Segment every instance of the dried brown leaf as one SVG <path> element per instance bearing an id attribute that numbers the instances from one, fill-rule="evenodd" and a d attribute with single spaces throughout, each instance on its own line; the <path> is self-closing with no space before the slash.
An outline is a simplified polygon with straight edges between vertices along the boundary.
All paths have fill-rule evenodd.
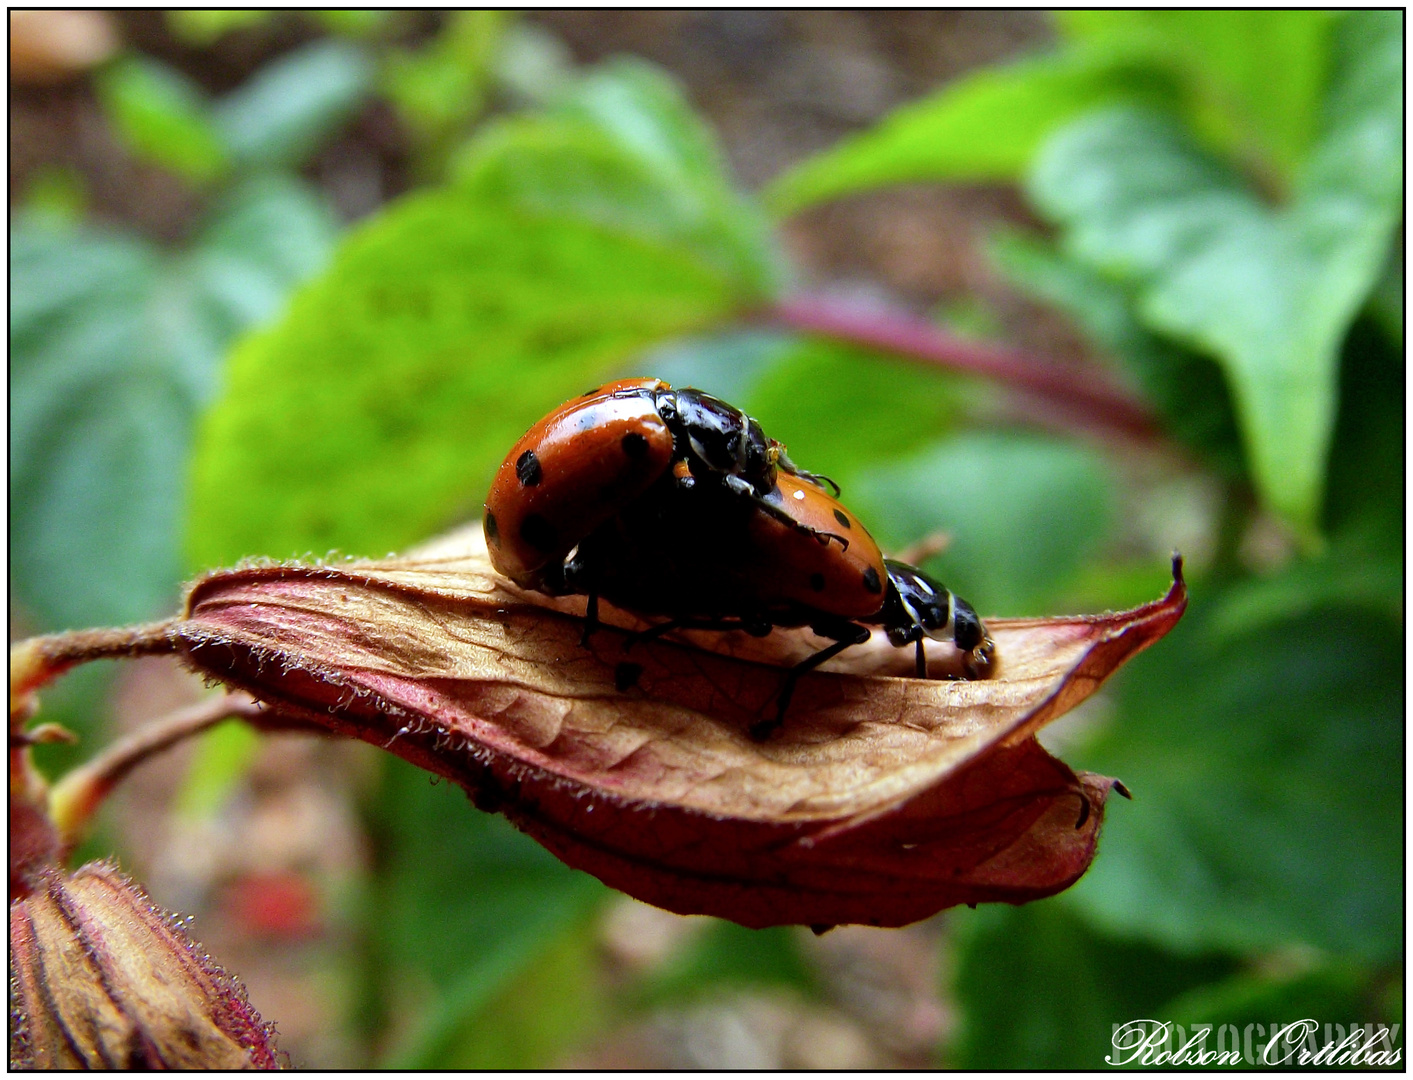
<path id="1" fill-rule="evenodd" d="M 1087 697 L 1124 661 L 1168 632 L 1187 602 L 1180 577 L 1163 599 L 1129 612 L 1086 617 L 987 620 L 1000 659 L 993 679 L 972 682 L 889 677 L 912 669 L 912 653 L 891 648 L 881 635 L 801 682 L 783 727 L 763 744 L 747 737 L 750 726 L 767 715 L 787 665 L 818 646 L 806 631 L 774 633 L 767 639 L 704 633 L 628 647 L 628 635 L 608 628 L 581 647 L 583 598 L 550 598 L 518 589 L 491 569 L 477 527 L 401 558 L 327 566 L 259 566 L 214 573 L 195 584 L 173 638 L 194 666 L 298 718 L 377 744 L 463 785 L 482 808 L 498 810 L 564 860 L 641 899 L 678 912 L 715 914 L 750 926 L 852 923 L 899 926 L 959 903 L 1032 900 L 1064 889 L 1090 865 L 1111 780 L 1073 772 L 1033 741 L 1037 730 Z M 604 621 L 630 629 L 644 624 L 604 605 Z M 945 672 L 955 658 L 940 646 L 931 667 Z"/>

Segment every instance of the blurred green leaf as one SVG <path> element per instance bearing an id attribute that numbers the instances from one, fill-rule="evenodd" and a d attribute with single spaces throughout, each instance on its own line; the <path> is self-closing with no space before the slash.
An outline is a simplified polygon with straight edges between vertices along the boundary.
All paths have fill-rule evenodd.
<path id="1" fill-rule="evenodd" d="M 498 86 L 514 103 L 543 106 L 562 96 L 573 78 L 574 62 L 568 47 L 552 31 L 520 19 L 511 24 L 505 32 L 495 60 L 495 74 Z"/>
<path id="2" fill-rule="evenodd" d="M 1396 623 L 1402 621 L 1404 572 L 1401 558 L 1368 554 L 1361 545 L 1335 542 L 1317 558 L 1300 561 L 1280 575 L 1242 580 L 1224 593 L 1212 616 L 1211 632 L 1215 640 L 1233 640 L 1255 629 L 1310 614 L 1332 606 L 1363 607 Z"/>
<path id="3" fill-rule="evenodd" d="M 523 1056 L 508 1062 L 487 1062 L 465 1043 L 467 1028 L 514 1012 L 520 1025 L 556 1024 L 553 1013 L 537 1021 L 537 1010 L 554 1006 L 557 976 L 582 981 L 585 975 L 575 942 L 584 940 L 585 919 L 608 894 L 593 877 L 571 870 L 498 817 L 476 811 L 462 790 L 389 756 L 374 819 L 383 852 L 368 924 L 377 938 L 374 973 L 399 1036 L 384 1058 L 398 1067 L 450 1066 L 463 1053 L 489 1066 L 512 1067 L 534 1056 L 532 1046 L 509 1047 Z M 518 1008 L 504 994 L 522 978 L 532 981 L 536 996 Z"/>
<path id="4" fill-rule="evenodd" d="M 1390 253 L 1390 257 L 1384 273 L 1371 298 L 1371 309 L 1391 340 L 1402 346 L 1405 337 L 1403 304 L 1405 291 L 1404 262 L 1403 244 L 1399 243 Z"/>
<path id="5" fill-rule="evenodd" d="M 956 377 L 902 361 L 886 360 L 866 350 L 821 339 L 796 339 L 783 357 L 777 358 L 738 403 L 761 421 L 771 436 L 786 444 L 793 459 L 807 469 L 830 476 L 845 488 L 846 499 L 852 503 L 860 473 L 910 454 L 951 430 L 961 412 L 963 392 Z"/>
<path id="6" fill-rule="evenodd" d="M 397 1058 L 406 1068 L 471 1070 L 544 1069 L 554 1067 L 564 1053 L 601 1028 L 609 1012 L 601 980 L 598 944 L 592 933 L 592 925 L 582 921 L 554 940 L 486 1004 L 447 1036 L 441 1045 L 417 1055 Z"/>
<path id="7" fill-rule="evenodd" d="M 970 433 L 951 438 L 910 459 L 859 476 L 847 499 L 872 525 L 885 549 L 893 550 L 940 531 L 952 536 L 948 549 L 927 564 L 946 585 L 970 601 L 984 615 L 1041 615 L 1104 541 L 1112 525 L 1114 502 L 1109 469 L 1097 452 L 1077 444 L 1030 434 Z"/>
<path id="8" fill-rule="evenodd" d="M 1213 616 L 1212 634 L 1231 636 L 1274 622 L 1342 604 L 1402 624 L 1404 596 L 1405 527 L 1403 496 L 1405 480 L 1404 358 L 1367 318 L 1356 323 L 1346 342 L 1341 372 L 1340 408 L 1331 455 L 1326 521 L 1331 543 L 1318 557 L 1297 562 L 1281 573 L 1237 581 L 1222 595 Z"/>
<path id="9" fill-rule="evenodd" d="M 1405 552 L 1406 524 L 1404 504 L 1406 424 L 1405 414 L 1406 364 L 1403 348 L 1390 342 L 1369 320 L 1357 320 L 1347 340 L 1341 370 L 1340 409 L 1336 424 L 1329 468 L 1329 492 L 1326 504 L 1326 526 L 1336 541 L 1352 545 L 1346 554 L 1356 560 L 1360 557 L 1354 549 L 1383 560 L 1401 563 Z"/>
<path id="10" fill-rule="evenodd" d="M 1014 908 L 999 905 L 957 915 L 959 963 L 955 987 L 963 1015 L 962 1033 L 945 1058 L 948 1067 L 978 1069 L 1102 1069 L 1112 1049 L 1112 1026 L 1140 1018 L 1168 1016 L 1164 1004 L 1185 991 L 1231 974 L 1236 964 L 1223 956 L 1184 957 L 1141 942 L 1110 938 L 1094 931 L 1056 899 Z"/>
<path id="11" fill-rule="evenodd" d="M 208 46 L 229 32 L 257 27 L 268 23 L 274 15 L 273 11 L 256 9 L 181 9 L 166 11 L 167 26 L 179 40 L 191 45 L 202 47 Z"/>
<path id="12" fill-rule="evenodd" d="M 1392 959 L 1402 950 L 1402 786 L 1378 781 L 1402 755 L 1404 660 L 1398 624 L 1341 603 L 1237 636 L 1213 637 L 1214 602 L 1194 583 L 1194 600 L 1183 621 L 1152 653 L 1139 658 L 1120 676 L 1111 720 L 1097 736 L 1068 755 L 1072 764 L 1124 779 L 1136 802 L 1113 808 L 1106 821 L 1103 851 L 1088 874 L 1066 895 L 1105 927 L 1185 950 L 1199 948 L 1263 949 L 1293 942 L 1368 959 Z"/>
<path id="13" fill-rule="evenodd" d="M 166 532 L 176 525 L 176 484 L 149 481 L 181 475 L 186 414 L 179 387 L 159 359 L 148 355 L 143 315 L 155 286 L 158 256 L 146 244 L 124 237 L 20 222 L 11 241 L 11 425 L 10 429 L 11 573 L 18 597 L 47 630 L 145 619 L 173 601 L 179 572 Z"/>
<path id="14" fill-rule="evenodd" d="M 1149 326 L 1209 351 L 1222 363 L 1232 386 L 1257 486 L 1269 504 L 1309 538 L 1315 534 L 1335 405 L 1336 358 L 1348 326 L 1378 276 L 1399 211 L 1402 154 L 1400 70 L 1385 62 L 1383 38 L 1344 65 L 1331 95 L 1349 104 L 1336 112 L 1300 182 L 1296 199 L 1284 212 L 1271 212 L 1222 165 L 1202 155 L 1170 120 L 1130 110 L 1109 111 L 1078 121 L 1046 143 L 1029 185 L 1036 204 L 1066 227 L 1065 246 L 1077 258 L 1138 288 L 1138 310 Z M 1384 76 L 1357 94 L 1343 88 L 1360 83 L 1371 64 Z"/>
<path id="15" fill-rule="evenodd" d="M 1055 18 L 1067 37 L 1084 46 L 1083 53 L 1174 70 L 1195 97 L 1190 118 L 1219 147 L 1233 149 L 1271 168 L 1274 173 L 1287 181 L 1303 161 L 1318 132 L 1329 61 L 1332 18 L 1330 11 L 1252 10 L 1110 10 L 1057 12 Z"/>
<path id="16" fill-rule="evenodd" d="M 681 89 L 665 71 L 644 61 L 621 57 L 598 66 L 571 87 L 562 105 L 563 113 L 596 124 L 621 147 L 654 167 L 659 175 L 675 178 L 675 186 L 695 191 L 699 196 L 727 192 L 724 158 L 709 127 L 685 98 Z"/>
<path id="17" fill-rule="evenodd" d="M 766 191 L 767 204 L 779 215 L 788 215 L 816 203 L 876 187 L 919 181 L 970 183 L 1018 180 L 1044 138 L 1062 123 L 1098 105 L 1117 101 L 1161 99 L 1164 87 L 1138 72 L 1063 54 L 1027 60 L 1007 66 L 987 68 L 962 76 L 936 93 L 901 107 L 873 128 L 843 140 L 777 177 Z"/>
<path id="18" fill-rule="evenodd" d="M 213 324 L 221 329 L 216 351 L 221 353 L 239 330 L 266 322 L 278 314 L 294 284 L 312 276 L 326 265 L 338 236 L 339 224 L 330 207 L 313 188 L 293 177 L 276 173 L 252 177 L 225 194 L 190 256 L 189 278 L 199 281 L 205 309 Z"/>
<path id="19" fill-rule="evenodd" d="M 788 988 L 810 999 L 820 995 L 818 982 L 799 945 L 800 927 L 774 927 L 755 931 L 724 920 L 713 920 L 658 970 L 653 971 L 634 995 L 640 1006 L 655 1007 L 722 993 L 726 989 L 777 987 Z"/>
<path id="20" fill-rule="evenodd" d="M 262 744 L 262 736 L 245 721 L 230 720 L 219 725 L 200 738 L 175 800 L 175 812 L 189 819 L 199 819 L 212 816 L 220 809 L 246 774 Z"/>
<path id="21" fill-rule="evenodd" d="M 754 206 L 732 189 L 712 135 L 664 74 L 643 62 L 624 60 L 605 65 L 577 83 L 554 113 L 511 118 L 486 127 L 457 161 L 458 186 L 483 198 L 499 200 L 537 212 L 564 213 L 658 243 L 669 242 L 698 259 L 713 272 L 739 280 L 743 288 L 760 297 L 777 287 L 780 270 L 766 222 Z"/>
<path id="22" fill-rule="evenodd" d="M 246 83 L 220 100 L 213 110 L 214 123 L 231 158 L 242 167 L 299 166 L 317 144 L 353 114 L 373 86 L 373 67 L 362 47 L 343 41 L 319 41 L 303 47 L 260 68 Z"/>
<path id="23" fill-rule="evenodd" d="M 1237 1069 L 1263 1064 L 1259 1055 L 1279 1027 L 1302 1018 L 1316 1019 L 1320 1026 L 1319 1046 L 1325 1042 L 1324 1025 L 1335 1023 L 1347 1031 L 1348 1024 L 1401 1022 L 1402 1017 L 1382 1015 L 1372 1000 L 1370 972 L 1358 965 L 1336 960 L 1304 970 L 1237 973 L 1230 978 L 1192 989 L 1162 1008 L 1162 1017 L 1189 1028 L 1213 1025 L 1206 1047 L 1215 1049 L 1220 1036 L 1230 1048 L 1234 1033 L 1240 1035 L 1240 1046 L 1245 1053 L 1247 1026 L 1253 1026 L 1252 1050 L 1254 1060 L 1242 1060 Z M 1388 1049 L 1403 1046 L 1402 1035 L 1395 1037 Z"/>
<path id="24" fill-rule="evenodd" d="M 1231 396 L 1220 369 L 1210 358 L 1179 346 L 1145 328 L 1136 317 L 1129 293 L 1123 286 L 1056 250 L 1050 243 L 1012 230 L 992 237 L 987 250 L 992 261 L 1011 283 L 1033 298 L 1052 305 L 1070 317 L 1094 345 L 1119 361 L 1140 385 L 1147 399 L 1161 411 L 1168 431 L 1211 464 L 1230 476 L 1244 475 L 1244 459 Z"/>
<path id="25" fill-rule="evenodd" d="M 98 97 L 115 133 L 135 156 L 171 170 L 190 182 L 203 185 L 222 175 L 228 168 L 227 152 L 201 89 L 174 69 L 146 57 L 136 56 L 121 60 L 97 76 Z"/>
<path id="26" fill-rule="evenodd" d="M 141 239 L 105 230 L 84 229 L 65 223 L 25 216 L 16 221 L 10 237 L 10 339 L 12 349 L 18 350 L 12 376 L 22 376 L 28 368 L 27 351 L 40 345 L 44 336 L 60 332 L 89 306 L 106 306 L 116 309 L 129 308 L 141 293 L 157 259 L 156 249 Z"/>
<path id="27" fill-rule="evenodd" d="M 796 339 L 787 333 L 760 329 L 734 329 L 722 332 L 672 341 L 650 352 L 635 365 L 633 373 L 650 374 L 678 387 L 692 387 L 703 390 L 726 401 L 738 403 L 748 402 L 760 378 L 775 364 L 794 352 L 797 345 Z"/>
<path id="28" fill-rule="evenodd" d="M 330 33 L 351 38 L 371 38 L 380 34 L 395 20 L 396 12 L 383 9 L 316 9 L 306 13 L 308 17 L 314 20 Z"/>
<path id="29" fill-rule="evenodd" d="M 175 605 L 180 571 L 173 542 L 181 510 L 177 482 L 184 470 L 191 404 L 161 369 L 114 370 L 70 397 L 38 444 L 28 447 L 31 470 L 17 483 L 12 483 L 11 568 L 19 592 L 50 627 L 78 627 L 94 623 L 120 624 L 144 619 Z"/>
<path id="30" fill-rule="evenodd" d="M 449 11 L 445 24 L 435 39 L 415 50 L 405 49 L 388 54 L 382 78 L 383 88 L 409 126 L 426 142 L 442 139 L 483 109 L 487 86 L 507 18 L 506 12 L 489 10 Z"/>
<path id="31" fill-rule="evenodd" d="M 243 185 L 218 204 L 203 234 L 189 251 L 166 258 L 142 240 L 90 230 L 20 222 L 12 234 L 11 317 L 11 556 L 16 592 L 47 628 L 134 622 L 171 608 L 182 573 L 177 546 L 192 422 L 196 409 L 213 392 L 225 347 L 236 333 L 273 313 L 292 283 L 321 263 L 333 235 L 327 213 L 296 181 L 269 179 Z"/>
<path id="32" fill-rule="evenodd" d="M 198 565 L 221 564 L 248 554 L 324 553 L 331 548 L 381 555 L 479 512 L 479 501 L 506 447 L 550 406 L 572 395 L 654 342 L 716 324 L 757 296 L 763 272 L 751 252 L 713 257 L 736 238 L 735 227 L 707 220 L 700 243 L 650 216 L 627 212 L 631 226 L 615 215 L 622 204 L 611 180 L 628 156 L 600 138 L 565 143 L 557 126 L 530 123 L 476 140 L 469 174 L 455 189 L 419 194 L 391 207 L 348 239 L 329 273 L 299 295 L 284 322 L 244 344 L 233 356 L 226 394 L 207 417 L 196 458 L 189 550 Z M 671 205 L 674 193 L 655 190 L 670 178 L 636 171 L 628 195 L 650 205 Z"/>
<path id="33" fill-rule="evenodd" d="M 74 225 L 84 218 L 89 202 L 88 183 L 79 171 L 67 165 L 44 164 L 36 168 L 30 176 L 20 201 L 24 213 L 32 218 L 46 217 L 61 224 Z"/>

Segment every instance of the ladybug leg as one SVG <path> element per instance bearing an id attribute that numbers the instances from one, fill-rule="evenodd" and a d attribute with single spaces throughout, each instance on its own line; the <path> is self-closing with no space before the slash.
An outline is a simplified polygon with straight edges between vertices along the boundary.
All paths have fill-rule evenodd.
<path id="1" fill-rule="evenodd" d="M 801 532 L 814 538 L 822 545 L 827 545 L 830 539 L 838 542 L 842 550 L 847 551 L 850 541 L 841 535 L 817 530 L 794 519 L 784 511 L 770 503 L 753 496 L 755 502 L 761 511 L 798 532 Z"/>
<path id="2" fill-rule="evenodd" d="M 599 619 L 598 604 L 598 595 L 596 591 L 590 591 L 588 595 L 584 628 L 580 643 L 582 647 L 587 647 L 591 637 L 599 628 L 601 624 Z"/>
<path id="3" fill-rule="evenodd" d="M 749 736 L 757 742 L 764 741 L 781 725 L 799 679 L 802 675 L 824 663 L 848 648 L 868 640 L 870 632 L 867 628 L 845 621 L 838 623 L 818 624 L 811 627 L 813 631 L 823 636 L 836 638 L 835 642 L 795 665 L 787 674 L 778 696 L 775 716 L 771 719 L 758 722 L 749 729 Z"/>
<path id="4" fill-rule="evenodd" d="M 641 642 L 652 641 L 672 631 L 680 628 L 689 620 L 677 619 L 671 619 L 665 622 L 631 634 L 626 641 L 624 648 L 625 653 Z"/>
<path id="5" fill-rule="evenodd" d="M 811 473 L 803 470 L 795 469 L 794 475 L 819 487 L 830 490 L 834 498 L 839 498 L 842 493 L 838 484 L 830 478 L 824 475 Z"/>
<path id="6" fill-rule="evenodd" d="M 924 648 L 922 637 L 919 637 L 916 642 L 916 677 L 920 679 L 924 679 L 928 677 Z"/>

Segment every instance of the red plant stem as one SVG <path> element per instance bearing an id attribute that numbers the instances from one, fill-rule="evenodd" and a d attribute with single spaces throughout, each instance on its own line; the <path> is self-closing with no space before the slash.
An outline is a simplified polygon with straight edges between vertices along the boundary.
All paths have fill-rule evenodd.
<path id="1" fill-rule="evenodd" d="M 11 698 L 29 693 L 76 665 L 100 659 L 127 658 L 174 652 L 176 648 L 169 634 L 177 620 L 119 628 L 103 628 L 63 632 L 24 640 L 11 646 L 10 657 Z"/>
<path id="2" fill-rule="evenodd" d="M 782 300 L 767 312 L 766 319 L 789 329 L 858 345 L 954 371 L 983 377 L 1027 392 L 1056 406 L 1086 426 L 1148 442 L 1161 439 L 1161 429 L 1152 411 L 1094 370 L 1080 371 L 1032 359 L 1013 349 L 962 339 L 917 316 L 896 309 L 856 306 L 822 297 L 799 295 Z"/>

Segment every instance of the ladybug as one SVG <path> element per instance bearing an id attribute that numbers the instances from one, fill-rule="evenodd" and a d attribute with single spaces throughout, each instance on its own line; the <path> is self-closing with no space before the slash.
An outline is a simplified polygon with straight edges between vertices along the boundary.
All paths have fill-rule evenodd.
<path id="1" fill-rule="evenodd" d="M 822 489 L 795 475 L 781 472 L 768 495 L 744 500 L 728 489 L 691 483 L 681 463 L 674 467 L 676 483 L 661 483 L 583 539 L 558 573 L 546 575 L 550 591 L 601 595 L 622 607 L 648 614 L 666 614 L 701 621 L 743 620 L 764 635 L 772 626 L 803 625 L 818 617 L 862 618 L 878 611 L 884 602 L 887 570 L 879 546 L 861 522 Z"/>
<path id="2" fill-rule="evenodd" d="M 754 726 L 752 735 L 763 739 L 781 722 L 800 676 L 870 636 L 869 626 L 881 626 L 894 646 L 916 645 L 918 677 L 926 677 L 924 638 L 950 641 L 961 651 L 966 678 L 984 678 L 990 673 L 994 645 L 972 607 L 914 566 L 885 559 L 869 532 L 839 500 L 833 482 L 798 468 L 751 416 L 709 394 L 651 379 L 626 379 L 596 388 L 550 412 L 515 444 L 498 470 L 485 504 L 484 529 L 494 567 L 521 586 L 555 594 L 574 592 L 589 597 L 584 642 L 595 631 L 600 596 L 625 609 L 668 618 L 635 638 L 640 641 L 677 629 L 742 630 L 762 637 L 776 627 L 807 627 L 834 642 L 791 668 L 777 700 L 775 719 Z"/>
<path id="3" fill-rule="evenodd" d="M 766 437 L 757 421 L 720 399 L 691 388 L 676 390 L 661 380 L 642 378 L 613 381 L 564 404 L 539 421 L 513 446 L 495 476 L 485 503 L 483 525 L 491 558 L 496 569 L 523 587 L 543 589 L 578 542 L 667 476 L 682 488 L 703 487 L 723 491 L 743 500 L 769 498 L 782 472 L 818 486 L 832 482 L 796 468 L 781 445 Z M 786 527 L 799 528 L 798 518 L 766 507 Z"/>
<path id="4" fill-rule="evenodd" d="M 751 736 L 764 740 L 782 721 L 799 677 L 845 650 L 870 638 L 870 626 L 882 627 L 893 646 L 915 645 L 917 676 L 926 678 L 924 639 L 951 642 L 962 655 L 963 671 L 969 680 L 988 676 L 995 648 L 972 606 L 914 566 L 884 558 L 864 524 L 821 487 L 782 471 L 771 493 L 750 501 L 733 497 L 727 490 L 661 483 L 581 540 L 552 587 L 590 597 L 585 640 L 596 626 L 598 597 L 635 612 L 669 617 L 636 637 L 639 642 L 677 629 L 742 630 L 762 637 L 776 627 L 805 627 L 834 642 L 791 668 L 779 693 L 774 718 L 752 726 Z"/>

